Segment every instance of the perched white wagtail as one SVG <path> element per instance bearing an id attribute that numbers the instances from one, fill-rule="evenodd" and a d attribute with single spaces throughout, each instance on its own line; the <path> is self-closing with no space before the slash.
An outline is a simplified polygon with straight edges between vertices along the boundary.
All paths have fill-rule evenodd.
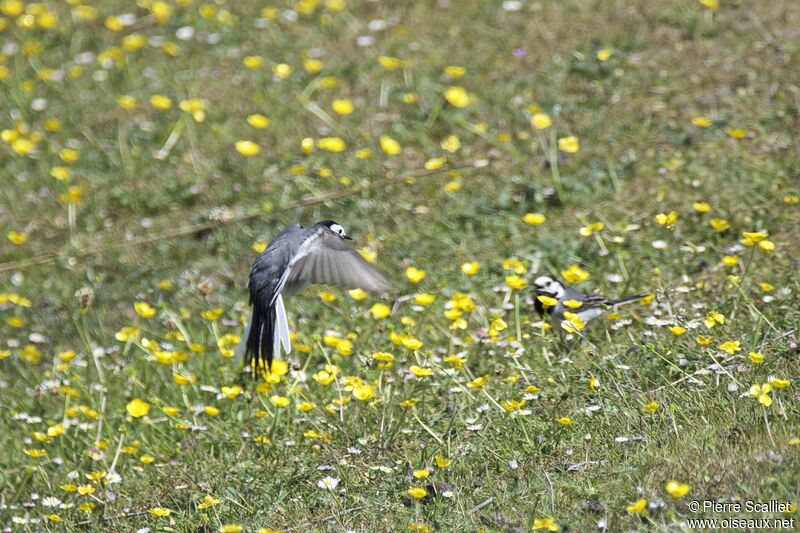
<path id="1" fill-rule="evenodd" d="M 609 299 L 601 295 L 588 295 L 566 287 L 559 281 L 549 276 L 539 276 L 534 282 L 535 290 L 537 295 L 552 298 L 557 302 L 553 305 L 547 306 L 538 298 L 534 299 L 534 305 L 537 312 L 542 316 L 546 315 L 559 322 L 565 319 L 564 312 L 571 312 L 577 315 L 583 322 L 587 322 L 603 314 L 606 310 L 642 299 L 645 295 L 637 295 L 625 297 L 618 299 Z"/>
<path id="2" fill-rule="evenodd" d="M 249 280 L 250 302 L 253 308 L 249 324 L 244 336 L 246 340 L 244 362 L 255 372 L 260 369 L 270 369 L 273 358 L 280 355 L 280 347 L 287 355 L 291 350 L 291 345 L 287 318 L 282 296 L 283 291 L 301 289 L 310 284 L 329 284 L 351 289 L 359 288 L 376 293 L 387 291 L 391 286 L 381 271 L 369 263 L 354 249 L 344 241 L 351 239 L 340 224 L 330 220 L 324 220 L 307 229 L 295 224 L 286 229 L 258 256 L 252 267 Z"/>

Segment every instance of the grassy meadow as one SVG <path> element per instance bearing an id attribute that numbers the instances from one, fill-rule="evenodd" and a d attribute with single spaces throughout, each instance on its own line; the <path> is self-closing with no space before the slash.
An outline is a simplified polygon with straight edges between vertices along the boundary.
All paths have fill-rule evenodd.
<path id="1" fill-rule="evenodd" d="M 800 501 L 799 279 L 800 225 L 800 4 L 794 0 L 587 0 L 539 1 L 217 0 L 0 1 L 0 523 L 5 531 L 123 531 L 260 532 L 357 531 L 468 532 L 689 530 L 692 517 L 792 518 Z M 294 350 L 255 380 L 234 356 L 249 314 L 247 280 L 253 258 L 287 225 L 324 219 L 341 222 L 363 255 L 389 274 L 396 290 L 383 296 L 316 286 L 286 297 Z M 641 293 L 648 296 L 592 322 L 543 323 L 534 310 L 533 278 L 555 274 L 577 290 L 619 296 Z M 789 502 L 786 513 L 693 513 L 696 500 Z"/>

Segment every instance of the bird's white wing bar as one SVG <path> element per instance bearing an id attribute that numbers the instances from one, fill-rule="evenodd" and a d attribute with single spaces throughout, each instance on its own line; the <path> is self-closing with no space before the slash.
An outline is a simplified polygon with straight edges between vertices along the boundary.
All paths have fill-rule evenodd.
<path id="1" fill-rule="evenodd" d="M 368 262 L 364 258 L 337 235 L 326 229 L 322 228 L 302 243 L 297 252 L 290 262 L 276 289 L 274 300 L 284 288 L 313 284 L 325 284 L 341 286 L 348 289 L 360 288 L 372 292 L 383 292 L 389 289 L 390 285 L 382 272 Z"/>

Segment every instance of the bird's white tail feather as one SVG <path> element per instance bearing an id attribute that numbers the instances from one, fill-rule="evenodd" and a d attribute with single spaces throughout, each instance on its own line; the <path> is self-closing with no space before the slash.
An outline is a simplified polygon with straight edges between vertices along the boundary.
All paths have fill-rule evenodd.
<path id="1" fill-rule="evenodd" d="M 241 338 L 240 342 L 234 351 L 234 359 L 238 364 L 242 361 L 247 345 L 247 341 L 249 337 L 252 326 L 253 319 L 251 314 L 246 328 Z"/>
<path id="2" fill-rule="evenodd" d="M 279 294 L 276 301 L 276 317 L 274 341 L 274 351 L 275 357 L 280 357 L 280 347 L 282 344 L 285 354 L 289 354 L 291 351 L 291 343 L 287 317 L 282 297 L 283 296 Z"/>

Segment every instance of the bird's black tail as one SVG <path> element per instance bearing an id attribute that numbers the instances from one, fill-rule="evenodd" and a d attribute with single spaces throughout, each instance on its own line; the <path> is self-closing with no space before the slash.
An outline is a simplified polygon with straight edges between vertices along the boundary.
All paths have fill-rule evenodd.
<path id="1" fill-rule="evenodd" d="M 253 308 L 250 329 L 245 352 L 244 365 L 249 366 L 254 375 L 269 371 L 273 357 L 276 316 L 275 306 L 263 305 L 256 302 Z"/>
<path id="2" fill-rule="evenodd" d="M 626 304 L 638 301 L 647 296 L 648 295 L 635 295 L 631 296 L 625 297 L 618 299 L 609 301 L 605 304 L 611 307 L 615 307 Z"/>

